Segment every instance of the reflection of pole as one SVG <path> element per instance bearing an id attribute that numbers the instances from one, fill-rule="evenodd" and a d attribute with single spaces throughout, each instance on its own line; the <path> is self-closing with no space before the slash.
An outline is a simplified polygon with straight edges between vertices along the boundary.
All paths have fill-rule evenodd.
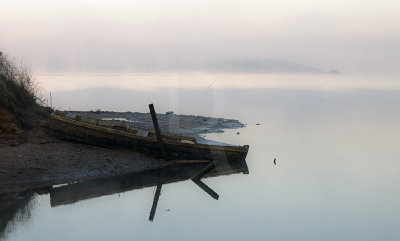
<path id="1" fill-rule="evenodd" d="M 149 218 L 150 221 L 153 221 L 154 219 L 155 214 L 158 203 L 159 197 L 161 193 L 162 184 L 161 180 L 157 185 L 157 186 L 151 210 Z"/>
<path id="2" fill-rule="evenodd" d="M 150 113 L 152 118 L 153 123 L 158 142 L 159 148 L 164 159 L 167 160 L 167 154 L 164 148 L 163 142 L 161 134 L 158 123 L 156 115 L 153 104 L 149 104 Z"/>
<path id="3" fill-rule="evenodd" d="M 204 183 L 200 180 L 202 177 L 211 171 L 215 168 L 218 162 L 219 161 L 216 161 L 212 162 L 204 168 L 199 172 L 192 177 L 191 180 L 202 189 L 212 197 L 217 200 L 219 199 L 219 195 Z"/>
<path id="4" fill-rule="evenodd" d="M 217 200 L 219 199 L 219 195 L 204 183 L 201 180 L 197 179 L 193 179 L 191 180 L 207 193 L 213 198 Z"/>
<path id="5" fill-rule="evenodd" d="M 206 174 L 212 170 L 216 167 L 217 161 L 213 161 L 215 162 L 212 162 L 199 172 L 190 179 L 194 180 L 199 179 L 203 177 Z"/>

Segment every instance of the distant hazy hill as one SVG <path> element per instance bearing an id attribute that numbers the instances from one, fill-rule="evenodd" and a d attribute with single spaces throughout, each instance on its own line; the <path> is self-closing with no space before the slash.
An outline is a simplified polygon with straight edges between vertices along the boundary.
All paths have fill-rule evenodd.
<path id="1" fill-rule="evenodd" d="M 205 66 L 205 70 L 215 71 L 230 72 L 256 72 L 263 73 L 261 72 L 291 73 L 325 73 L 325 72 L 317 68 L 301 65 L 284 61 L 274 60 L 270 60 L 245 59 L 241 60 L 234 60 L 209 64 Z"/>
<path id="2" fill-rule="evenodd" d="M 79 62 L 82 60 L 78 59 L 73 65 L 62 62 L 53 61 L 51 66 L 45 71 L 67 71 L 108 72 L 181 72 L 194 71 L 217 72 L 240 73 L 315 73 L 340 74 L 339 70 L 323 71 L 320 69 L 280 60 L 266 59 L 238 59 L 219 61 L 159 61 L 147 60 L 131 63 L 122 60 L 114 59 L 105 59 L 101 62 L 94 61 L 92 62 Z"/>

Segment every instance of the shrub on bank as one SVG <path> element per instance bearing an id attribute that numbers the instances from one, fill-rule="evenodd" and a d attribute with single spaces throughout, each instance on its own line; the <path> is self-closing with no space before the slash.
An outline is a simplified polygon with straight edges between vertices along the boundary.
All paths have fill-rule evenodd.
<path id="1" fill-rule="evenodd" d="M 37 95 L 37 85 L 29 71 L 24 68 L 19 67 L 4 54 L 0 51 L 0 107 L 4 108 L 15 115 L 20 122 L 24 118 L 34 115 L 45 116 L 52 112 L 51 107 L 46 107 L 38 103 L 44 103 Z"/>

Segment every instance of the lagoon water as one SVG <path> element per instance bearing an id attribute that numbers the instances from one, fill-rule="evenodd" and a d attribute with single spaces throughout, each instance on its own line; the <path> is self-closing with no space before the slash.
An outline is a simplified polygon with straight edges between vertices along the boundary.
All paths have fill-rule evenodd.
<path id="1" fill-rule="evenodd" d="M 203 240 L 338 240 L 381 240 L 390 241 L 400 240 L 400 162 L 400 78 L 393 76 L 375 76 L 371 77 L 338 75 L 246 75 L 200 74 L 86 75 L 59 75 L 37 74 L 37 78 L 42 85 L 45 97 L 51 90 L 53 106 L 61 109 L 82 110 L 147 111 L 148 103 L 154 103 L 157 112 L 173 111 L 177 113 L 232 118 L 242 121 L 247 127 L 208 135 L 210 139 L 233 144 L 250 145 L 247 161 L 250 175 L 238 174 L 204 179 L 205 183 L 216 191 L 220 196 L 219 200 L 214 200 L 190 181 L 185 181 L 163 185 L 154 222 L 147 221 L 156 187 L 150 187 L 86 200 L 69 205 L 51 207 L 49 194 L 33 196 L 26 211 L 9 223 L 3 235 L 4 240 Z M 275 157 L 278 165 L 273 163 Z"/>

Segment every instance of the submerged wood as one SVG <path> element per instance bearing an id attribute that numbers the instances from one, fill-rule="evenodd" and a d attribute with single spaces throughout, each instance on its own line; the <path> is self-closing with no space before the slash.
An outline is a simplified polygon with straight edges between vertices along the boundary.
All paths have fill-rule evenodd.
<path id="1" fill-rule="evenodd" d="M 80 121 L 85 118 L 70 119 L 56 115 L 52 115 L 50 119 L 50 128 L 58 135 L 62 137 L 84 143 L 107 147 L 128 149 L 139 152 L 151 155 L 158 158 L 164 158 L 158 145 L 158 142 L 155 134 L 146 136 L 136 135 L 143 129 L 136 128 L 129 131 L 118 128 L 107 127 L 100 125 Z M 162 134 L 164 146 L 168 160 L 222 160 L 234 161 L 245 160 L 249 146 L 229 146 L 211 145 L 195 143 L 193 138 L 184 137 L 168 134 Z"/>

